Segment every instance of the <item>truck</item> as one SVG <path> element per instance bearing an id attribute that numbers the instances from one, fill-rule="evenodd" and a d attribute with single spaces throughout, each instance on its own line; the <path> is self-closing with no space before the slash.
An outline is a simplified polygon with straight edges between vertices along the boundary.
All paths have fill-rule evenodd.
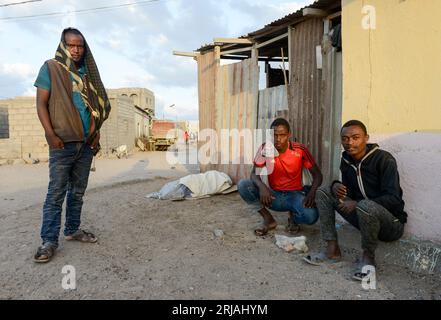
<path id="1" fill-rule="evenodd" d="M 154 151 L 167 151 L 168 148 L 176 142 L 177 138 L 177 130 L 175 121 L 154 119 L 152 121 L 149 139 L 149 150 Z"/>

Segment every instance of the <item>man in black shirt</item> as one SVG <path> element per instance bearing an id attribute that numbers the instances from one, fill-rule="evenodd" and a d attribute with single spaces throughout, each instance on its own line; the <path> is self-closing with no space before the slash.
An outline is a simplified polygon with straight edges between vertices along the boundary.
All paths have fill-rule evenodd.
<path id="1" fill-rule="evenodd" d="M 344 125 L 341 130 L 341 142 L 345 150 L 342 155 L 340 168 L 342 176 L 342 181 L 334 181 L 330 187 L 318 189 L 316 196 L 316 201 L 320 216 L 321 233 L 322 237 L 327 243 L 327 252 L 309 255 L 303 259 L 310 264 L 317 265 L 326 261 L 340 261 L 341 253 L 338 243 L 335 225 L 335 210 L 346 220 L 361 231 L 363 255 L 353 275 L 355 280 L 362 280 L 368 274 L 362 270 L 367 265 L 375 267 L 375 251 L 379 240 L 384 241 L 396 241 L 403 235 L 404 225 L 407 221 L 407 215 L 404 211 L 404 202 L 402 198 L 403 193 L 400 184 L 396 161 L 392 155 L 386 151 L 380 150 L 378 144 L 368 144 L 369 137 L 365 125 L 357 120 L 351 120 Z"/>

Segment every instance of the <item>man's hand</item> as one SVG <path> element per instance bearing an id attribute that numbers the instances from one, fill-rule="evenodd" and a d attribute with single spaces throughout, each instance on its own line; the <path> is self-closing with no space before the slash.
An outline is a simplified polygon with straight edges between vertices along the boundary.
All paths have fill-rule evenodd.
<path id="1" fill-rule="evenodd" d="M 347 214 L 354 213 L 356 209 L 357 205 L 357 202 L 352 200 L 348 200 L 350 201 L 345 201 L 339 204 L 337 208 L 338 208 L 338 210 L 345 214 Z"/>
<path id="2" fill-rule="evenodd" d="M 333 194 L 339 199 L 344 199 L 347 195 L 347 187 L 340 183 L 334 183 L 332 189 Z"/>
<path id="3" fill-rule="evenodd" d="M 265 185 L 266 186 L 262 187 L 259 189 L 260 199 L 261 204 L 268 208 L 271 207 L 272 203 L 272 202 L 275 198 L 272 194 L 269 188 Z"/>
<path id="4" fill-rule="evenodd" d="M 315 198 L 316 192 L 312 190 L 306 195 L 306 196 L 303 202 L 304 207 L 307 208 L 311 208 L 315 207 Z"/>
<path id="5" fill-rule="evenodd" d="M 45 136 L 50 148 L 55 149 L 64 149 L 64 144 L 62 140 L 54 133 L 54 134 L 45 135 Z"/>

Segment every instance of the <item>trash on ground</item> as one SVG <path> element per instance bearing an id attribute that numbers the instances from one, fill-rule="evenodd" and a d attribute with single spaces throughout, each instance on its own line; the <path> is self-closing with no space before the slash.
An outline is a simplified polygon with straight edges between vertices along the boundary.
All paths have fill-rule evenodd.
<path id="1" fill-rule="evenodd" d="M 280 248 L 287 252 L 290 252 L 297 251 L 301 253 L 305 253 L 309 250 L 306 244 L 306 238 L 305 236 L 295 237 L 288 237 L 283 235 L 279 235 L 275 234 L 276 241 L 276 245 Z"/>
<path id="2" fill-rule="evenodd" d="M 218 238 L 222 238 L 224 235 L 224 234 L 223 230 L 219 229 L 215 229 L 214 231 L 214 235 Z"/>

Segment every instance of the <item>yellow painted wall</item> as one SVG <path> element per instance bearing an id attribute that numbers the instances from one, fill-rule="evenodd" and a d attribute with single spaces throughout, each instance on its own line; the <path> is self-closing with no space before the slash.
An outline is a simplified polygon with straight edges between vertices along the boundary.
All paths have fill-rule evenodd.
<path id="1" fill-rule="evenodd" d="M 432 131 L 441 132 L 441 0 L 342 0 L 343 73 L 343 121 L 358 119 L 364 121 L 371 133 L 389 133 L 423 131 Z M 362 9 L 364 5 L 373 5 L 376 9 L 376 30 L 366 30 L 362 28 Z"/>

